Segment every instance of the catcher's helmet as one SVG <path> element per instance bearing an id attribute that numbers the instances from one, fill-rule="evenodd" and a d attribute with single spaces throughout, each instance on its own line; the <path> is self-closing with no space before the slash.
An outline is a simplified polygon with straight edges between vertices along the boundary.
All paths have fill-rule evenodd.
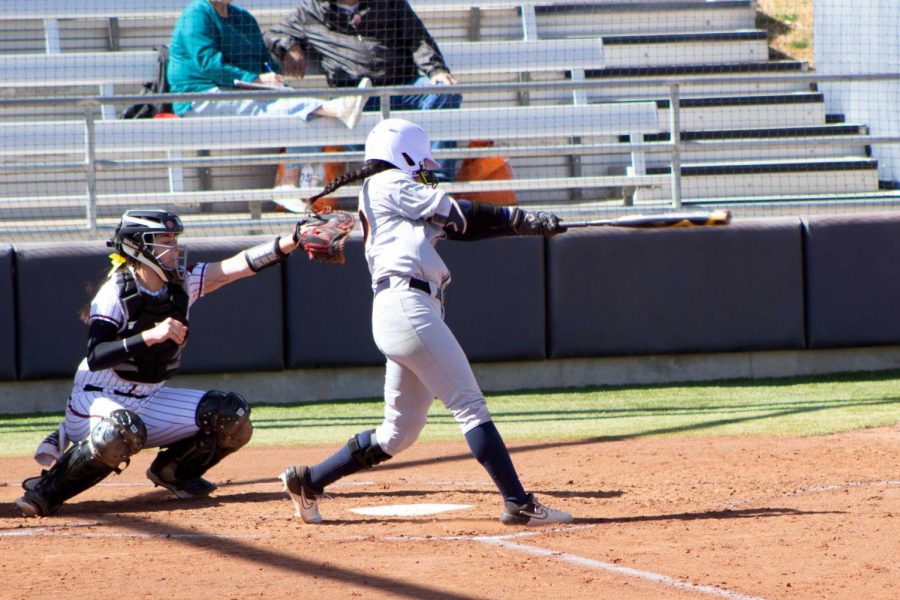
<path id="1" fill-rule="evenodd" d="M 365 145 L 365 160 L 378 159 L 389 163 L 413 176 L 420 175 L 425 183 L 432 183 L 431 171 L 441 166 L 432 157 L 430 140 L 428 135 L 421 127 L 407 120 L 396 118 L 383 120 L 371 130 L 367 137 Z"/>
<path id="2" fill-rule="evenodd" d="M 134 259 L 148 266 L 165 281 L 183 282 L 186 270 L 187 250 L 182 246 L 157 244 L 154 237 L 158 234 L 181 234 L 184 228 L 180 218 L 174 212 L 158 209 L 140 209 L 125 211 L 116 229 L 112 240 L 108 241 L 107 245 L 114 248 L 120 254 Z M 168 266 L 161 260 L 163 256 L 172 251 L 178 251 L 178 257 L 175 266 Z"/>

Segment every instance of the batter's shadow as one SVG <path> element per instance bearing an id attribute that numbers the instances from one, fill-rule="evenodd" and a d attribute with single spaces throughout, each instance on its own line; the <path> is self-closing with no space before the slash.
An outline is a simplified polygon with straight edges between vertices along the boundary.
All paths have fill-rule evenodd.
<path id="1" fill-rule="evenodd" d="M 655 515 L 643 515 L 620 517 L 593 517 L 575 518 L 574 524 L 613 524 L 670 521 L 716 520 L 729 519 L 766 518 L 775 518 L 789 516 L 823 515 L 830 514 L 846 514 L 846 511 L 807 511 L 788 508 L 753 508 L 735 510 L 729 509 Z"/>
<path id="2" fill-rule="evenodd" d="M 499 491 L 492 489 L 460 488 L 448 486 L 427 490 L 383 490 L 361 491 L 349 491 L 348 488 L 343 488 L 339 491 L 328 491 L 329 495 L 352 498 L 369 497 L 417 497 L 433 495 L 444 495 L 448 493 L 473 494 L 496 496 Z M 587 491 L 569 490 L 527 489 L 540 497 L 548 496 L 556 498 L 602 499 L 622 497 L 625 493 L 620 490 L 605 490 Z M 245 480 L 235 480 L 218 484 L 220 489 L 230 486 L 264 485 L 273 482 L 271 478 L 261 478 Z M 276 478 L 274 485 L 282 485 Z M 286 493 L 282 492 L 282 496 L 286 497 Z"/>
<path id="3" fill-rule="evenodd" d="M 233 504 L 247 504 L 289 500 L 288 494 L 281 489 L 280 482 L 267 479 L 232 481 L 218 484 L 220 489 L 209 497 L 189 499 L 176 498 L 167 491 L 155 490 L 144 492 L 125 499 L 109 500 L 73 499 L 63 505 L 56 514 L 60 516 L 85 518 L 111 514 L 150 513 L 177 510 L 200 510 Z M 328 494 L 336 498 L 361 499 L 393 498 L 400 499 L 423 498 L 435 495 L 445 501 L 447 493 L 479 495 L 494 498 L 498 496 L 497 490 L 444 488 L 433 490 L 388 490 L 354 491 L 344 490 Z M 622 491 L 533 490 L 540 497 L 595 499 L 612 498 L 624 495 Z M 273 491 L 228 493 L 228 487 L 272 483 Z M 11 503 L 8 510 L 0 510 L 0 519 L 22 519 L 21 513 Z"/>

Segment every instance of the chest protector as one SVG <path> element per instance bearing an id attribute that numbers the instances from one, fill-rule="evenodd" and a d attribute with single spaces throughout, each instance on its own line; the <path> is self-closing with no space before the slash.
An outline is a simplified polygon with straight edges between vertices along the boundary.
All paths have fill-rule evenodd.
<path id="1" fill-rule="evenodd" d="M 166 318 L 170 317 L 188 325 L 188 304 L 189 299 L 185 283 L 179 284 L 168 283 L 164 293 L 159 296 L 142 294 L 130 271 L 119 272 L 116 281 L 119 295 L 125 314 L 125 328 L 120 334 L 123 339 L 151 328 Z M 184 345 L 168 340 L 162 343 L 134 350 L 126 361 L 114 369 L 118 376 L 129 381 L 144 383 L 157 383 L 169 379 L 178 370 Z"/>

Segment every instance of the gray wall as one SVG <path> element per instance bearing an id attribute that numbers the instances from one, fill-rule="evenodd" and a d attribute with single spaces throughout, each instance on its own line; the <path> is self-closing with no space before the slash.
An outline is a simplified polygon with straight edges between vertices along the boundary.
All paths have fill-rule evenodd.
<path id="1" fill-rule="evenodd" d="M 536 361 L 559 358 L 874 346 L 900 344 L 900 287 L 894 274 L 900 261 L 900 216 L 871 215 L 843 218 L 737 220 L 729 227 L 662 230 L 593 229 L 573 231 L 553 239 L 507 238 L 470 243 L 441 242 L 440 250 L 454 274 L 446 305 L 446 320 L 473 362 Z M 308 368 L 378 366 L 385 361 L 371 340 L 371 289 L 359 239 L 350 240 L 346 266 L 314 264 L 298 253 L 280 266 L 234 284 L 198 302 L 192 311 L 191 334 L 182 373 L 236 373 Z M 0 354 L 0 381 L 70 378 L 84 351 L 86 327 L 76 316 L 108 269 L 107 250 L 101 242 L 60 246 L 34 245 L 0 248 Z M 190 260 L 219 260 L 265 238 L 245 238 L 224 240 L 184 240 L 191 249 Z"/>
<path id="2" fill-rule="evenodd" d="M 12 380 L 16 378 L 16 324 L 14 274 L 14 254 L 11 246 L 4 244 L 0 244 L 0 380 Z"/>
<path id="3" fill-rule="evenodd" d="M 581 229 L 553 240 L 548 249 L 549 355 L 555 358 L 567 357 L 803 348 L 804 344 L 802 240 L 799 219 L 751 220 L 725 227 L 643 230 L 612 228 Z"/>
<path id="4" fill-rule="evenodd" d="M 870 215 L 847 217 L 815 217 L 808 220 L 805 227 L 805 269 L 807 281 L 807 311 L 809 348 L 890 345 L 900 340 L 900 215 Z"/>

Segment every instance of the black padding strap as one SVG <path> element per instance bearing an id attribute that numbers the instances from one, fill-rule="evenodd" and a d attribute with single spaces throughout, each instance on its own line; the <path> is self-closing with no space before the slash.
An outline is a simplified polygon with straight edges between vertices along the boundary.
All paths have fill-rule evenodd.
<path id="1" fill-rule="evenodd" d="M 348 447 L 354 460 L 360 465 L 366 468 L 369 468 L 386 461 L 393 457 L 386 453 L 375 440 L 374 429 L 361 432 L 351 437 L 348 441 Z"/>

